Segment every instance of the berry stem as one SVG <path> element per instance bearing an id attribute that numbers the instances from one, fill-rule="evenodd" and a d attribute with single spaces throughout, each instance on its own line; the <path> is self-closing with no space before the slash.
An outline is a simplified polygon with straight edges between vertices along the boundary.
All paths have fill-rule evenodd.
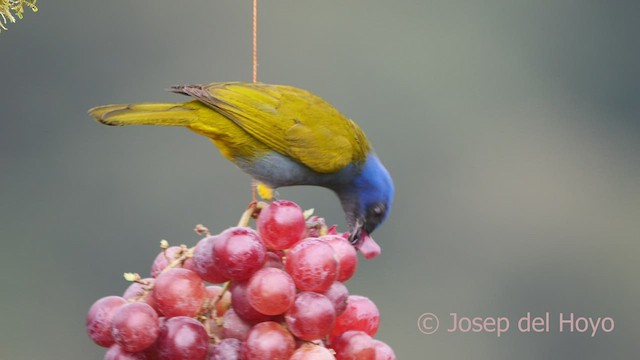
<path id="1" fill-rule="evenodd" d="M 198 235 L 204 235 L 208 237 L 212 235 L 211 234 L 208 228 L 202 224 L 197 224 L 194 230 Z"/>
<path id="2" fill-rule="evenodd" d="M 195 250 L 195 246 L 190 248 L 185 248 L 181 255 L 174 260 L 166 266 L 166 268 L 161 272 L 164 272 L 172 268 L 174 268 L 178 266 L 183 264 L 186 260 L 192 257 Z"/>
<path id="3" fill-rule="evenodd" d="M 252 201 L 247 208 L 243 213 L 238 223 L 237 227 L 248 227 L 251 218 L 256 216 L 261 210 L 267 206 L 267 204 L 263 202 Z"/>
<path id="4" fill-rule="evenodd" d="M 232 281 L 228 281 L 223 284 L 223 286 L 222 290 L 220 293 L 212 304 L 211 306 L 211 310 L 214 314 L 215 317 L 217 317 L 217 310 L 216 312 L 217 305 L 221 300 L 225 294 L 229 289 Z"/>

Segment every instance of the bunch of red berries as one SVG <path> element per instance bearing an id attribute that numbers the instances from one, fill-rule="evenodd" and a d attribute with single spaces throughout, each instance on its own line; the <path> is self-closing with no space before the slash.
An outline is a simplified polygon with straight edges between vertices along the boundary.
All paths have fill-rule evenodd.
<path id="1" fill-rule="evenodd" d="M 217 235 L 204 237 L 194 248 L 163 245 L 163 250 L 156 258 L 151 268 L 151 278 L 143 279 L 136 274 L 125 274 L 132 283 L 122 296 L 108 296 L 100 299 L 92 305 L 87 316 L 87 333 L 96 344 L 109 348 L 104 360 L 186 360 L 239 359 L 256 360 L 291 359 L 295 360 L 354 359 L 388 360 L 396 357 L 388 345 L 372 338 L 379 327 L 380 315 L 376 305 L 368 298 L 349 294 L 344 283 L 355 273 L 358 258 L 354 248 L 343 235 L 336 234 L 335 227 L 328 229 L 322 218 L 312 217 L 307 221 L 303 212 L 297 204 L 289 201 L 275 201 L 268 205 L 260 204 L 247 210 L 239 227 L 230 228 Z M 257 216 L 257 232 L 247 226 L 250 215 Z"/>

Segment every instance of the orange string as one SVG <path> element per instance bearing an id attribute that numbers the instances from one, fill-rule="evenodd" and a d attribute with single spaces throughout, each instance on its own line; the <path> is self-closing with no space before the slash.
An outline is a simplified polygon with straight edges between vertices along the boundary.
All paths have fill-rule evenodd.
<path id="1" fill-rule="evenodd" d="M 253 46 L 252 63 L 252 79 L 253 83 L 257 83 L 257 21 L 257 0 L 253 0 L 253 23 L 252 42 Z M 252 178 L 252 204 L 256 203 L 257 199 L 257 189 L 258 181 Z"/>
<path id="2" fill-rule="evenodd" d="M 253 71 L 252 75 L 253 83 L 257 83 L 257 65 L 258 67 L 257 58 L 257 0 L 253 0 L 253 56 L 253 61 L 252 65 L 253 65 L 252 69 Z"/>

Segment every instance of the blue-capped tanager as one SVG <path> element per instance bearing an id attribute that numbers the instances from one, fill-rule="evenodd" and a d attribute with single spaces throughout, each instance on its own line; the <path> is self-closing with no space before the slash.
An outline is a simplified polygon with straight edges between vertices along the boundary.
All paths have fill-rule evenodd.
<path id="1" fill-rule="evenodd" d="M 346 215 L 351 241 L 357 247 L 366 246 L 366 242 L 373 242 L 369 235 L 388 217 L 395 191 L 391 177 L 376 155 L 360 127 L 321 98 L 307 91 L 292 86 L 234 82 L 170 87 L 170 91 L 191 96 L 194 100 L 182 103 L 152 103 L 107 105 L 91 109 L 89 113 L 101 123 L 114 126 L 135 125 L 182 126 L 211 139 L 224 156 L 254 178 L 272 188 L 295 185 L 314 185 L 331 189 L 337 194 Z"/>

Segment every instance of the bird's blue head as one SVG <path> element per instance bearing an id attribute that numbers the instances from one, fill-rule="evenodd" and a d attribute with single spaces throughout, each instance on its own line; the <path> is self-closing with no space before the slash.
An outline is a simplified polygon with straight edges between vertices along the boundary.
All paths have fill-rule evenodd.
<path id="1" fill-rule="evenodd" d="M 371 153 L 367 157 L 360 170 L 349 185 L 337 192 L 346 215 L 350 233 L 350 241 L 354 244 L 362 244 L 377 227 L 384 222 L 390 212 L 394 194 L 393 182 L 388 172 L 375 154 Z"/>

